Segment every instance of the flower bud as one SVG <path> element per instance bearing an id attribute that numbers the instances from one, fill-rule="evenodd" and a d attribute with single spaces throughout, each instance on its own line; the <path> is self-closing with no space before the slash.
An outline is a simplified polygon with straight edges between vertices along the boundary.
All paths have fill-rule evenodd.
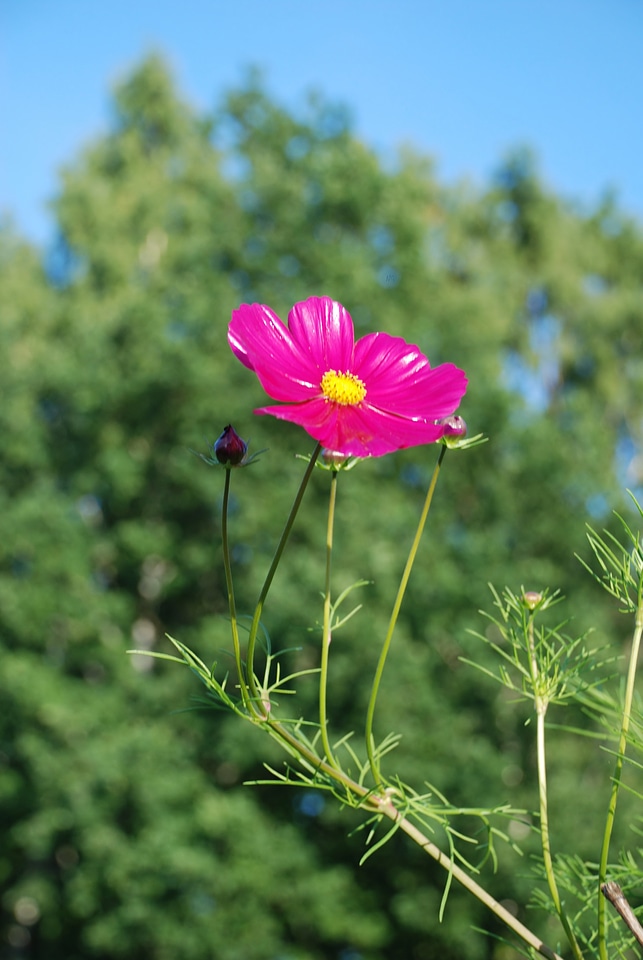
<path id="1" fill-rule="evenodd" d="M 219 463 L 231 466 L 239 466 L 246 456 L 248 444 L 242 440 L 231 425 L 227 425 L 213 445 L 215 456 Z"/>
<path id="2" fill-rule="evenodd" d="M 534 591 L 525 591 L 523 594 L 523 603 L 529 610 L 534 611 L 543 598 L 541 593 Z"/>
<path id="3" fill-rule="evenodd" d="M 459 443 L 466 438 L 467 432 L 467 427 L 466 423 L 462 417 L 458 415 L 453 415 L 437 421 L 443 428 L 442 442 L 449 447 L 457 447 Z"/>
<path id="4" fill-rule="evenodd" d="M 462 439 L 466 437 L 467 431 L 467 427 L 466 423 L 462 417 L 458 415 L 453 415 L 442 419 L 439 423 L 444 427 L 444 436 L 457 439 Z"/>
<path id="5" fill-rule="evenodd" d="M 349 458 L 348 456 L 329 449 L 323 448 L 321 452 L 321 459 L 325 465 L 334 468 L 339 468 L 345 464 Z"/>

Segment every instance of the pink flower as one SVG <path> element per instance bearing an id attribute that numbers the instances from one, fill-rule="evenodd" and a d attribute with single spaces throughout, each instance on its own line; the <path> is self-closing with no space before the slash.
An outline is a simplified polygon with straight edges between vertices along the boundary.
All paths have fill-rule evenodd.
<path id="1" fill-rule="evenodd" d="M 294 305 L 288 316 L 288 328 L 267 305 L 245 303 L 233 311 L 228 336 L 231 349 L 244 365 L 255 372 L 267 395 L 288 405 L 263 407 L 255 411 L 297 423 L 328 450 L 351 457 L 379 456 L 399 449 L 440 440 L 446 427 L 435 422 L 454 413 L 466 389 L 467 380 L 464 372 L 450 363 L 433 368 L 415 345 L 385 333 L 373 333 L 355 341 L 352 319 L 344 307 L 328 297 L 314 297 Z"/>

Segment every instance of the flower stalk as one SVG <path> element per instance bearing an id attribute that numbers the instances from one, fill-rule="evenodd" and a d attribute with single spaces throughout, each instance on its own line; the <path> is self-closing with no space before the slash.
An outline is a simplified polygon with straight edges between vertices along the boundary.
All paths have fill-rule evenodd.
<path id="1" fill-rule="evenodd" d="M 228 530 L 228 519 L 231 470 L 226 468 L 225 473 L 224 491 L 222 500 L 221 529 L 224 569 L 225 574 L 233 649 L 238 681 L 243 703 L 247 710 L 251 710 L 251 700 L 245 679 L 239 637 L 230 554 Z"/>
<path id="2" fill-rule="evenodd" d="M 598 925 L 599 960 L 608 960 L 607 947 L 607 902 L 600 891 L 607 879 L 607 871 L 610 843 L 614 825 L 618 797 L 621 785 L 623 767 L 631 718 L 636 675 L 643 629 L 643 575 L 638 580 L 635 626 L 632 639 L 621 725 L 606 821 L 603 837 L 599 864 Z"/>
<path id="3" fill-rule="evenodd" d="M 527 593 L 524 598 L 530 610 L 527 623 L 527 640 L 530 670 L 536 716 L 536 730 L 540 836 L 544 867 L 551 898 L 572 950 L 575 960 L 583 960 L 583 955 L 561 900 L 556 880 L 551 849 L 551 842 L 549 824 L 546 755 L 545 720 L 549 702 L 547 678 L 541 675 L 536 649 L 534 622 L 535 614 L 534 610 L 538 603 L 539 595 Z"/>
<path id="4" fill-rule="evenodd" d="M 331 747 L 328 734 L 327 701 L 328 666 L 330 647 L 332 636 L 331 611 L 331 569 L 334 521 L 337 492 L 338 470 L 331 470 L 331 478 L 326 538 L 326 557 L 322 636 L 321 665 L 320 669 L 319 700 L 320 729 L 323 748 L 329 763 L 334 767 L 337 766 Z"/>
<path id="5" fill-rule="evenodd" d="M 247 662 L 248 683 L 252 698 L 262 708 L 259 715 L 262 719 L 265 711 L 259 689 L 258 690 L 254 669 L 254 660 L 258 631 L 264 605 L 293 526 L 316 462 L 322 448 L 318 442 L 312 454 L 292 505 L 269 569 L 267 573 L 258 598 L 253 615 L 248 641 Z"/>
<path id="6" fill-rule="evenodd" d="M 389 650 L 404 596 L 428 516 L 447 446 L 441 446 L 437 461 L 432 476 L 414 537 L 397 592 L 385 637 L 380 654 L 373 681 L 366 714 L 365 739 L 367 753 L 372 776 L 377 786 L 381 784 L 380 768 L 376 757 L 373 733 L 373 723 L 378 694 Z"/>

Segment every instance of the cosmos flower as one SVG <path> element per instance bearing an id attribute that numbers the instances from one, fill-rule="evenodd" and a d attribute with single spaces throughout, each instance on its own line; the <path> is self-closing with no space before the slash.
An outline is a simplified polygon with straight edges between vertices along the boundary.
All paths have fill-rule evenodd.
<path id="1" fill-rule="evenodd" d="M 299 424 L 328 450 L 344 456 L 357 457 L 380 456 L 399 449 L 437 441 L 444 435 L 445 426 L 435 422 L 453 414 L 466 390 L 467 379 L 464 372 L 449 362 L 434 368 L 416 346 L 383 332 L 366 335 L 355 342 L 352 318 L 343 306 L 328 297 L 314 297 L 294 305 L 289 314 L 287 327 L 269 307 L 259 304 L 243 304 L 233 312 L 228 335 L 230 347 L 239 360 L 256 374 L 267 395 L 285 405 L 263 407 L 255 411 Z"/>

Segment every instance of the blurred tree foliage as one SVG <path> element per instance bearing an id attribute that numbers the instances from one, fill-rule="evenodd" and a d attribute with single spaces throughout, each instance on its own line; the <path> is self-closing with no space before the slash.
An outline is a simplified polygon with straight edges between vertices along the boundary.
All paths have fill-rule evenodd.
<path id="1" fill-rule="evenodd" d="M 470 898 L 454 889 L 442 925 L 436 915 L 444 878 L 400 837 L 358 868 L 364 840 L 355 820 L 313 794 L 240 783 L 262 775 L 262 759 L 280 762 L 275 747 L 230 717 L 208 710 L 182 712 L 200 692 L 187 671 L 124 653 L 130 647 L 165 650 L 167 630 L 211 661 L 227 646 L 226 606 L 218 543 L 222 477 L 193 456 L 229 422 L 267 453 L 258 465 L 235 474 L 233 527 L 239 608 L 250 611 L 302 470 L 294 455 L 313 446 L 297 427 L 251 415 L 263 392 L 226 348 L 226 322 L 238 302 L 261 300 L 285 316 L 292 303 L 313 294 L 330 294 L 351 310 L 358 334 L 381 328 L 418 343 L 434 363 L 450 360 L 465 368 L 471 383 L 462 411 L 472 432 L 485 431 L 491 442 L 467 454 L 448 454 L 422 555 L 413 575 L 385 685 L 377 731 L 405 734 L 392 763 L 414 786 L 430 780 L 456 802 L 534 804 L 532 735 L 520 710 L 458 660 L 461 655 L 486 657 L 466 628 L 481 628 L 477 608 L 490 606 L 487 583 L 563 588 L 577 632 L 595 626 L 598 639 L 620 639 L 622 627 L 572 555 L 583 548 L 585 520 L 606 524 L 624 485 L 640 485 L 643 378 L 643 233 L 608 200 L 592 213 L 573 209 L 545 189 L 527 152 L 509 157 L 485 193 L 439 185 L 426 158 L 405 151 L 393 170 L 353 136 L 346 112 L 312 96 L 305 117 L 276 106 L 254 76 L 211 117 L 199 117 L 177 97 L 163 62 L 151 57 L 116 92 L 111 130 L 64 171 L 55 207 L 59 235 L 45 258 L 4 228 L 1 244 L 0 644 L 0 782 L 3 957 L 45 960 L 112 960 L 116 958 L 251 960 L 422 960 L 511 956 L 470 926 L 501 932 Z M 365 609 L 338 635 L 331 656 L 330 714 L 335 734 L 359 727 L 386 618 L 436 452 L 422 447 L 366 463 L 341 479 L 334 579 L 338 590 L 363 577 Z M 317 663 L 314 603 L 320 591 L 327 476 L 318 473 L 265 610 L 267 629 L 300 668 Z M 551 760 L 555 846 L 597 858 L 610 761 L 592 745 L 559 733 Z M 528 865 L 511 856 L 489 884 L 496 895 L 523 903 L 529 896 Z M 310 709 L 316 694 L 314 679 L 302 684 L 301 709 Z"/>

